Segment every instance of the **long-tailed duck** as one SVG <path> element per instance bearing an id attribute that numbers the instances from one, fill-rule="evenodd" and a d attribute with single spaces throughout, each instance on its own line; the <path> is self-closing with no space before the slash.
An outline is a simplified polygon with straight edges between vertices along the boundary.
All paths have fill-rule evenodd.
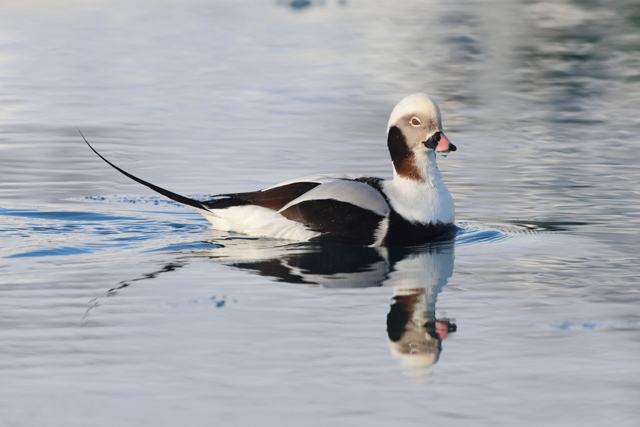
<path id="1" fill-rule="evenodd" d="M 175 201 L 197 210 L 209 220 L 215 229 L 238 232 L 250 235 L 301 241 L 329 241 L 372 246 L 387 246 L 423 243 L 454 232 L 454 205 L 452 197 L 442 180 L 436 164 L 435 152 L 448 153 L 457 149 L 443 133 L 440 110 L 435 100 L 428 95 L 419 93 L 408 96 L 401 100 L 393 110 L 388 123 L 387 140 L 394 170 L 393 179 L 385 180 L 379 178 L 348 175 L 315 176 L 288 181 L 266 189 L 252 192 L 219 195 L 205 201 L 199 201 L 169 191 L 136 177 L 114 165 L 95 150 L 82 135 L 84 140 L 99 157 L 124 175 Z"/>

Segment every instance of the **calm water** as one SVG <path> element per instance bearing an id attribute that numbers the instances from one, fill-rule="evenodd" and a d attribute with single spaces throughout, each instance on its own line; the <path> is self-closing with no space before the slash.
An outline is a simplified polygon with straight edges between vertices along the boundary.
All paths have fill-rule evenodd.
<path id="1" fill-rule="evenodd" d="M 209 426 L 214 425 L 323 426 L 453 425 L 467 426 L 637 426 L 640 422 L 640 135 L 640 3 L 627 1 L 556 2 L 404 1 L 116 1 L 33 1 L 0 3 L 0 425 L 5 426 Z M 438 163 L 456 202 L 459 235 L 451 242 L 388 250 L 255 239 L 212 230 L 201 216 L 154 195 L 106 166 L 82 143 L 75 126 L 110 159 L 139 176 L 177 192 L 194 196 L 260 189 L 288 179 L 318 173 L 358 173 L 388 177 L 391 172 L 384 136 L 389 112 L 404 95 L 425 90 L 440 102 L 445 130 L 459 150 Z"/>

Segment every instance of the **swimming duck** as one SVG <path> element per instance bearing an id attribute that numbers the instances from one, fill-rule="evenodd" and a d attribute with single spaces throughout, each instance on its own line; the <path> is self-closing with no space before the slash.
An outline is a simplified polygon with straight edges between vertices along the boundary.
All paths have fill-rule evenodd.
<path id="1" fill-rule="evenodd" d="M 192 208 L 201 213 L 216 229 L 243 233 L 248 235 L 300 241 L 328 241 L 371 246 L 391 246 L 424 243 L 454 232 L 454 202 L 437 168 L 435 153 L 448 153 L 457 149 L 442 132 L 441 114 L 437 102 L 430 96 L 419 92 L 403 98 L 392 111 L 387 128 L 387 143 L 393 165 L 393 179 L 387 180 L 374 177 L 351 175 L 320 175 L 287 181 L 259 191 L 218 195 L 208 200 L 200 201 L 177 194 L 136 177 L 113 164 L 94 149 L 82 134 L 83 139 L 100 158 L 126 176 L 177 202 Z"/>

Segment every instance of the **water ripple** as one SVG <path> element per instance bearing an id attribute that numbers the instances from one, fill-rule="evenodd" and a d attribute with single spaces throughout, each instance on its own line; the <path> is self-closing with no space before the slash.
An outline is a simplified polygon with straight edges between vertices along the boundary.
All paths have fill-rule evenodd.
<path id="1" fill-rule="evenodd" d="M 207 222 L 196 215 L 192 215 L 198 222 L 193 221 L 191 217 L 181 218 L 175 221 L 176 212 L 137 212 L 133 215 L 116 212 L 111 214 L 79 210 L 57 210 L 11 209 L 1 208 L 0 214 L 4 219 L 0 233 L 2 244 L 0 248 L 0 257 L 9 258 L 62 256 L 89 254 L 116 248 L 132 248 L 142 252 L 157 250 L 171 250 L 193 248 L 200 244 L 190 242 L 192 233 L 198 234 L 208 228 Z M 188 242 L 176 242 L 176 239 Z"/>
<path id="2" fill-rule="evenodd" d="M 640 330 L 640 322 L 636 321 L 586 321 L 582 322 L 576 321 L 566 321 L 558 324 L 547 325 L 546 328 L 554 330 L 564 330 L 568 331 L 585 330 Z"/>

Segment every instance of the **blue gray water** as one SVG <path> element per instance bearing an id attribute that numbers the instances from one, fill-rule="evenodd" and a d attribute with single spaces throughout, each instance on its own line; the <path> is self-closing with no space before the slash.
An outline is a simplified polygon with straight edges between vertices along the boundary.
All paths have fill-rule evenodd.
<path id="1" fill-rule="evenodd" d="M 633 1 L 331 1 L 53 1 L 0 2 L 0 426 L 212 426 L 384 426 L 392 425 L 502 426 L 637 426 L 640 422 L 640 149 L 640 3 Z M 459 149 L 438 163 L 456 204 L 459 233 L 454 241 L 390 250 L 255 239 L 210 229 L 203 217 L 151 193 L 103 164 L 81 141 L 76 125 L 103 154 L 132 173 L 178 193 L 199 197 L 224 192 L 249 191 L 313 173 L 356 173 L 388 177 L 391 173 L 384 132 L 391 108 L 406 94 L 427 91 L 440 102 L 446 134 Z"/>

